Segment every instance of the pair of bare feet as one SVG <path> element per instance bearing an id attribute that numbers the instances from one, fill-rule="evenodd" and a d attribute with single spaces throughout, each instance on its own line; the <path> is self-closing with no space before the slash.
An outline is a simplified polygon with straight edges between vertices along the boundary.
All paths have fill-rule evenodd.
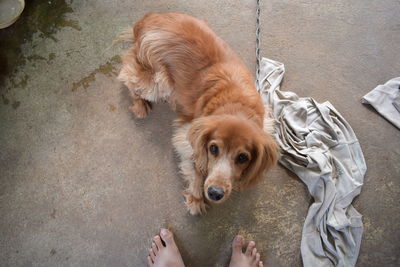
<path id="1" fill-rule="evenodd" d="M 150 267 L 154 266 L 157 267 L 185 267 L 182 258 L 174 240 L 172 232 L 166 229 L 162 229 L 159 236 L 158 235 L 153 238 L 153 242 L 149 250 L 148 263 Z M 243 236 L 237 235 L 232 242 L 232 254 L 229 267 L 263 267 L 263 264 L 260 260 L 260 255 L 255 247 L 255 242 L 250 240 L 245 252 L 243 252 L 244 240 Z"/>

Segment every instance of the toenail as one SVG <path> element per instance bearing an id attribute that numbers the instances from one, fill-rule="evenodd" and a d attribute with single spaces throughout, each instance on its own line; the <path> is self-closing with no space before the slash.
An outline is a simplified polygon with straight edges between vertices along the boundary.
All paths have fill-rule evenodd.
<path id="1" fill-rule="evenodd" d="M 241 242 L 243 239 L 243 237 L 239 235 L 235 237 L 235 242 Z"/>
<path id="2" fill-rule="evenodd" d="M 250 246 L 254 246 L 255 244 L 255 242 L 254 241 L 250 241 L 249 244 Z"/>
<path id="3" fill-rule="evenodd" d="M 162 229 L 161 231 L 161 235 L 165 237 L 169 234 L 169 231 L 166 229 Z"/>

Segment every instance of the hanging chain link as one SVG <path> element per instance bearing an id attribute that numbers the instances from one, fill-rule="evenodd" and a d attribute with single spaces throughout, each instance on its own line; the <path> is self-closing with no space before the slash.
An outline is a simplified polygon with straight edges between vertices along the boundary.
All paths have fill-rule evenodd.
<path id="1" fill-rule="evenodd" d="M 256 85 L 257 91 L 260 91 L 259 85 L 260 73 L 260 0 L 256 0 L 256 48 L 255 52 L 256 56 Z"/>

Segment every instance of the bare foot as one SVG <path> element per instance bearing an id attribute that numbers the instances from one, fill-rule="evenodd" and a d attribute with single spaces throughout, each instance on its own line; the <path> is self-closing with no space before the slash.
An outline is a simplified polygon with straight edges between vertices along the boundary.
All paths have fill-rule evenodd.
<path id="1" fill-rule="evenodd" d="M 260 255 L 255 247 L 255 243 L 254 241 L 250 241 L 246 249 L 245 253 L 242 252 L 243 245 L 244 243 L 244 239 L 241 235 L 237 235 L 234 239 L 232 243 L 232 254 L 230 263 L 229 267 L 263 267 L 263 263 L 260 260 Z"/>
<path id="2" fill-rule="evenodd" d="M 134 113 L 137 118 L 143 118 L 147 116 L 151 109 L 151 104 L 149 101 L 139 98 L 141 99 L 135 99 L 133 105 L 132 105 L 128 108 Z"/>
<path id="3" fill-rule="evenodd" d="M 149 250 L 148 263 L 150 267 L 154 266 L 161 267 L 184 267 L 183 261 L 179 251 L 175 243 L 172 232 L 166 229 L 161 229 L 160 235 L 158 235 L 153 238 L 153 242 L 151 247 Z M 162 240 L 165 244 L 165 247 L 162 242 Z"/>

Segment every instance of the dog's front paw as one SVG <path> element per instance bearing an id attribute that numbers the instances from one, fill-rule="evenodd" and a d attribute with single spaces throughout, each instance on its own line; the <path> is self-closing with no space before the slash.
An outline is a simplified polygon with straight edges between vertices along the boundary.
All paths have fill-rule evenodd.
<path id="1" fill-rule="evenodd" d="M 151 109 L 151 103 L 143 99 L 139 99 L 141 100 L 136 100 L 133 105 L 132 105 L 128 108 L 134 113 L 137 118 L 144 118 L 147 116 Z"/>
<path id="2" fill-rule="evenodd" d="M 207 205 L 204 201 L 204 199 L 202 198 L 196 198 L 190 193 L 185 192 L 184 195 L 185 199 L 185 203 L 187 207 L 190 214 L 193 215 L 200 215 L 206 213 Z"/>

